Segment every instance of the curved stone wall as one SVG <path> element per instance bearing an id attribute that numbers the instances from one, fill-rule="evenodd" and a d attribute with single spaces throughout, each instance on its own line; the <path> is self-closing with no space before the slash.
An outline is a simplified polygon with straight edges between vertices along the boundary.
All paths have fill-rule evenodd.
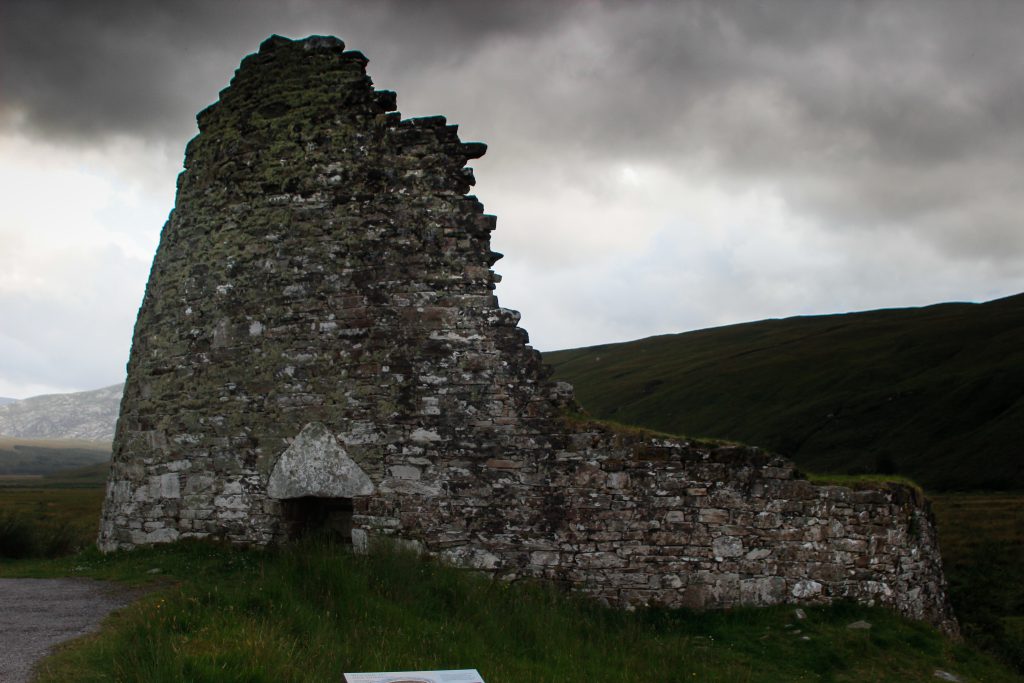
<path id="1" fill-rule="evenodd" d="M 925 502 L 906 489 L 863 491 L 814 486 L 796 478 L 791 465 L 757 451 L 655 439 L 573 421 L 571 387 L 550 382 L 515 313 L 497 306 L 489 236 L 496 222 L 468 192 L 474 178 L 466 162 L 485 153 L 484 144 L 463 142 L 443 117 L 401 120 L 393 93 L 374 90 L 365 72 L 366 58 L 331 37 L 294 41 L 274 36 L 246 58 L 218 102 L 199 114 L 200 134 L 188 145 L 175 208 L 163 230 L 133 341 L 99 540 L 106 551 L 183 538 L 215 536 L 242 543 L 285 541 L 290 533 L 287 506 L 306 497 L 345 499 L 357 547 L 391 536 L 448 559 L 509 577 L 540 576 L 586 591 L 614 604 L 716 607 L 850 598 L 889 606 L 953 630 L 933 528 Z"/>

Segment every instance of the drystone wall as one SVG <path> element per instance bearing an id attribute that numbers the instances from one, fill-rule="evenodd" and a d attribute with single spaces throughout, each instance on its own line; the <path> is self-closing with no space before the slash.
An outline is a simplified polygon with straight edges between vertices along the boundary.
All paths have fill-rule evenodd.
<path id="1" fill-rule="evenodd" d="M 529 572 L 568 583 L 612 602 L 629 605 L 660 604 L 675 607 L 720 607 L 801 602 L 828 602 L 838 597 L 891 606 L 905 614 L 943 624 L 949 619 L 933 521 L 919 492 L 907 487 L 858 491 L 836 486 L 817 486 L 797 477 L 792 464 L 749 448 L 687 442 L 610 433 L 599 429 L 574 435 L 567 450 L 555 453 L 548 470 L 552 496 L 561 496 L 564 515 L 545 549 L 529 553 Z"/>
<path id="2" fill-rule="evenodd" d="M 484 144 L 463 142 L 443 117 L 401 120 L 393 93 L 376 91 L 365 72 L 366 59 L 334 37 L 293 41 L 275 36 L 246 58 L 218 102 L 199 114 L 200 134 L 188 145 L 176 205 L 163 231 L 135 331 L 99 538 L 105 552 L 195 536 L 257 544 L 286 541 L 314 516 L 338 514 L 358 550 L 387 537 L 506 578 L 543 577 L 590 593 L 610 604 L 710 607 L 851 599 L 883 605 L 954 631 L 932 521 L 924 501 L 906 488 L 867 491 L 815 486 L 796 477 L 791 464 L 753 449 L 659 439 L 579 421 L 569 385 L 551 382 L 514 312 L 498 307 L 489 235 L 496 222 L 467 191 L 474 181 L 466 162 L 485 153 Z"/>

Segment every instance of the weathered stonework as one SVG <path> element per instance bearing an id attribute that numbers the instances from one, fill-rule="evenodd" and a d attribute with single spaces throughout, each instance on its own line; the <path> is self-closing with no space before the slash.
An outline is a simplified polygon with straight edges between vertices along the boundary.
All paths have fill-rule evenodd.
<path id="1" fill-rule="evenodd" d="M 393 537 L 446 559 L 508 577 L 544 577 L 592 594 L 612 604 L 723 607 L 740 604 L 820 603 L 843 597 L 889 607 L 954 631 L 931 517 L 925 502 L 905 487 L 866 491 L 817 486 L 795 477 L 792 464 L 754 449 L 662 439 L 573 420 L 571 386 L 552 383 L 513 311 L 497 307 L 489 235 L 496 222 L 468 192 L 474 178 L 465 163 L 486 151 L 481 143 L 463 143 L 442 116 L 401 121 L 393 93 L 375 91 L 365 72 L 366 59 L 333 38 L 271 39 L 246 58 L 218 102 L 199 114 L 200 135 L 189 143 L 175 207 L 164 229 L 136 327 L 98 544 L 106 551 L 190 537 L 218 537 L 241 543 L 285 541 L 295 528 L 287 506 L 307 500 L 347 502 L 353 543 L 363 549 L 376 538 Z"/>

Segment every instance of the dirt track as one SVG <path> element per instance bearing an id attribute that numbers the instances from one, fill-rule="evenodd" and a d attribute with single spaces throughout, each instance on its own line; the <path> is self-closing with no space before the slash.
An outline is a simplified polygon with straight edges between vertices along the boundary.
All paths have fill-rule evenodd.
<path id="1" fill-rule="evenodd" d="M 118 585 L 83 579 L 0 579 L 0 681 L 7 683 L 22 683 L 30 680 L 33 666 L 57 644 L 84 635 L 97 629 L 104 617 L 112 611 L 128 604 L 138 597 L 139 593 Z"/>

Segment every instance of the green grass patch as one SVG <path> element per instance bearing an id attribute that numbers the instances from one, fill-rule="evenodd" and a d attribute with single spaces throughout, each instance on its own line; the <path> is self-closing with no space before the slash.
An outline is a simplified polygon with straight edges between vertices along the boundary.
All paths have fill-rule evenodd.
<path id="1" fill-rule="evenodd" d="M 16 487 L 0 488 L 0 558 L 51 558 L 74 553 L 94 543 L 98 528 L 99 511 L 103 497 L 103 489 L 93 486 L 88 488 L 70 487 L 46 487 L 46 479 L 21 480 L 23 485 Z"/>
<path id="2" fill-rule="evenodd" d="M 922 487 L 916 482 L 908 477 L 897 475 L 873 474 L 847 475 L 808 473 L 803 473 L 807 480 L 814 484 L 841 486 L 856 490 L 875 489 L 883 489 L 891 485 L 907 487 L 917 492 L 920 496 L 924 495 Z"/>
<path id="3" fill-rule="evenodd" d="M 1024 494 L 998 493 L 939 494 L 933 497 L 933 508 L 937 518 L 945 571 L 949 584 L 949 593 L 965 637 L 996 655 L 1019 671 L 1024 673 L 1024 633 L 1021 628 L 1024 618 Z"/>
<path id="4" fill-rule="evenodd" d="M 357 557 L 343 547 L 312 540 L 286 549 L 246 550 L 205 543 L 183 543 L 104 556 L 92 550 L 50 565 L 54 572 L 141 583 L 159 576 L 161 588 L 109 619 L 100 635 L 76 642 L 45 662 L 39 681 L 340 681 L 345 671 L 478 668 L 488 683 L 679 681 L 777 682 L 787 681 L 930 681 L 937 667 L 975 681 L 1019 680 L 996 662 L 964 645 L 952 643 L 924 624 L 906 621 L 887 611 L 845 604 L 809 609 L 805 620 L 797 620 L 791 606 L 703 613 L 655 610 L 631 613 L 606 608 L 548 586 L 521 582 L 513 585 L 395 551 Z M 2 565 L 0 574 L 45 574 L 39 562 Z M 870 631 L 852 631 L 846 626 L 860 619 L 872 623 Z"/>

